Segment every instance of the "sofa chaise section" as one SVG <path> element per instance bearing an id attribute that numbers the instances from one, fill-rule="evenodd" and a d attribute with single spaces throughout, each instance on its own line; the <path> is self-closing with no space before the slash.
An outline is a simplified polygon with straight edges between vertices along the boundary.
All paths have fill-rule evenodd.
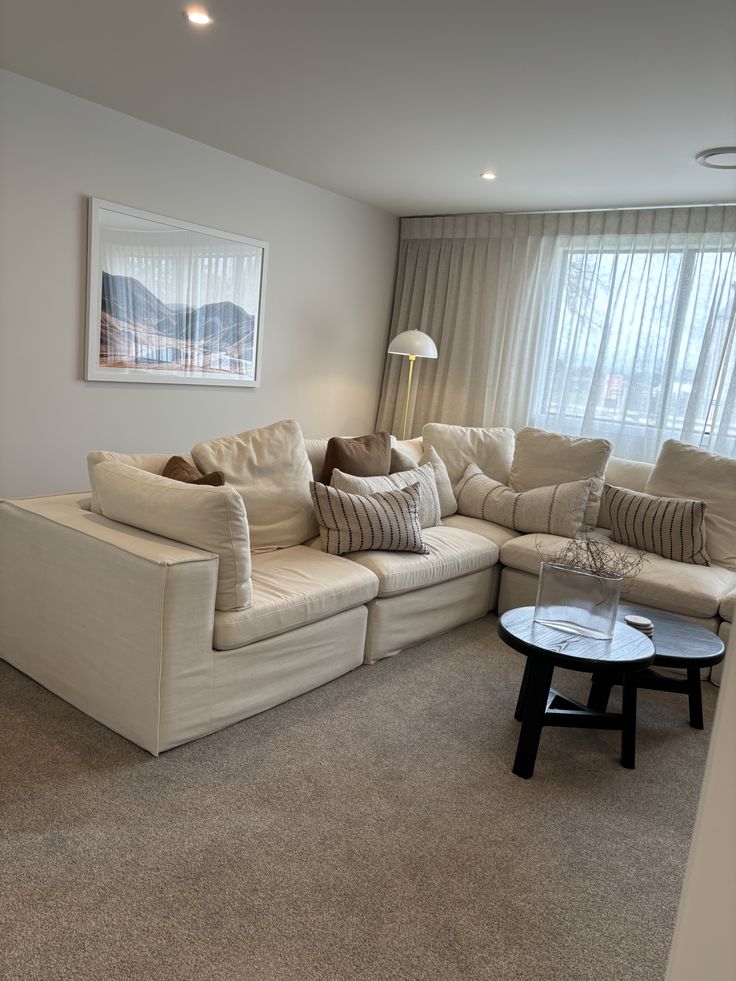
<path id="1" fill-rule="evenodd" d="M 82 711 L 154 754 L 217 730 L 332 680 L 362 663 L 367 618 L 366 601 L 377 593 L 378 580 L 366 569 L 347 570 L 352 588 L 335 591 L 323 601 L 302 602 L 292 583 L 292 594 L 277 612 L 256 581 L 254 611 L 271 610 L 268 629 L 243 631 L 239 642 L 231 628 L 230 639 L 239 645 L 222 652 L 213 646 L 218 560 L 213 554 L 112 521 L 83 509 L 87 495 L 72 494 L 0 503 L 0 656 Z M 342 565 L 343 560 L 317 556 L 323 574 L 325 561 Z"/>

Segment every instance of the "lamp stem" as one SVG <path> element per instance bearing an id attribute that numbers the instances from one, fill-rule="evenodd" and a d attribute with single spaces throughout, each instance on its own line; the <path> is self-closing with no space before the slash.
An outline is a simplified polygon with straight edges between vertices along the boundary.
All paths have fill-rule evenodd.
<path id="1" fill-rule="evenodd" d="M 416 355 L 408 355 L 409 361 L 409 369 L 407 387 L 407 391 L 403 421 L 402 440 L 406 440 L 406 431 L 408 414 L 411 391 L 413 368 L 414 361 L 416 360 Z"/>

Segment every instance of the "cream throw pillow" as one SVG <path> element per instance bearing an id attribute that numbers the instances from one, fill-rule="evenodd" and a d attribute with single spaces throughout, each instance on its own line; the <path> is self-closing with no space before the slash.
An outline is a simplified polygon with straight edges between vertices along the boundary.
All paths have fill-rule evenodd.
<path id="1" fill-rule="evenodd" d="M 531 533 L 542 533 L 574 538 L 583 530 L 585 511 L 592 481 L 574 481 L 546 487 L 540 487 L 524 492 L 514 492 L 507 486 L 487 476 L 476 465 L 470 464 L 457 488 L 458 510 L 460 514 L 483 519 L 520 532 Z"/>
<path id="2" fill-rule="evenodd" d="M 666 440 L 662 447 L 652 472 L 645 486 L 645 493 L 664 497 L 703 501 L 706 505 L 706 519 L 708 553 L 712 563 L 736 571 L 736 460 L 710 453 L 675 440 Z"/>
<path id="3" fill-rule="evenodd" d="M 434 470 L 441 511 L 441 517 L 446 517 L 457 513 L 457 503 L 451 482 L 445 465 L 435 449 L 430 445 L 424 452 L 419 461 L 420 466 L 430 463 Z"/>
<path id="4" fill-rule="evenodd" d="M 333 469 L 330 486 L 350 494 L 365 496 L 374 493 L 405 487 L 417 483 L 420 493 L 420 523 L 422 528 L 433 527 L 441 523 L 441 510 L 434 469 L 429 463 L 421 467 L 384 476 L 360 477 L 344 473 L 338 469 Z"/>
<path id="5" fill-rule="evenodd" d="M 567 436 L 533 428 L 526 428 L 517 433 L 512 463 L 508 483 L 512 490 L 522 492 L 537 488 L 584 480 L 592 480 L 590 497 L 587 504 L 584 525 L 586 530 L 593 530 L 597 525 L 606 468 L 611 451 L 611 444 L 609 440 Z"/>
<path id="6" fill-rule="evenodd" d="M 248 518 L 252 551 L 266 551 L 300 544 L 316 536 L 317 530 L 309 490 L 312 470 L 299 424 L 293 421 L 282 421 L 269 426 L 199 443 L 192 448 L 192 457 L 202 472 L 223 471 L 227 485 L 233 486 L 243 497 Z"/>
<path id="7" fill-rule="evenodd" d="M 94 472 L 97 465 L 102 462 L 117 462 L 138 468 L 147 472 L 160 475 L 173 454 L 169 453 L 165 454 L 149 453 L 128 454 L 111 451 L 93 451 L 87 454 L 88 472 L 91 490 L 91 510 L 96 513 L 102 514 L 97 498 Z M 181 453 L 181 457 L 194 466 L 194 462 L 188 453 Z"/>
<path id="8" fill-rule="evenodd" d="M 95 477 L 99 504 L 105 517 L 216 554 L 219 560 L 215 607 L 222 611 L 235 611 L 249 606 L 252 600 L 251 571 L 248 524 L 242 498 L 234 488 L 186 484 L 147 472 L 141 469 L 117 462 L 102 462 L 96 466 Z"/>
<path id="9" fill-rule="evenodd" d="M 705 548 L 706 536 L 706 504 L 702 501 L 659 497 L 606 484 L 604 488 L 601 515 L 605 514 L 615 542 L 650 552 L 671 560 L 692 564 L 708 566 L 710 561 Z"/>
<path id="10" fill-rule="evenodd" d="M 429 552 L 422 539 L 419 512 L 421 502 L 418 484 L 365 496 L 348 494 L 330 486 L 311 481 L 310 489 L 319 527 L 323 551 L 336 555 L 369 550 L 403 551 L 424 554 Z"/>
<path id="11" fill-rule="evenodd" d="M 514 431 L 503 427 L 491 428 L 469 427 L 431 423 L 424 426 L 422 434 L 425 450 L 429 447 L 434 448 L 446 466 L 450 481 L 454 490 L 462 477 L 468 464 L 474 463 L 485 473 L 502 482 L 507 483 L 514 451 Z"/>

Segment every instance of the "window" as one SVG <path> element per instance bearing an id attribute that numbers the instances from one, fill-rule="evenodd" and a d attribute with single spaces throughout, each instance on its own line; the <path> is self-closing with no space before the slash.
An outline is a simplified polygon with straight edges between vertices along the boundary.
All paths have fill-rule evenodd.
<path id="1" fill-rule="evenodd" d="M 536 397 L 533 409 L 534 425 L 570 433 L 611 438 L 619 456 L 653 461 L 664 438 L 677 438 L 729 456 L 736 456 L 736 319 L 736 252 L 712 248 L 632 248 L 630 238 L 627 251 L 614 248 L 559 248 L 553 293 L 538 352 Z"/>

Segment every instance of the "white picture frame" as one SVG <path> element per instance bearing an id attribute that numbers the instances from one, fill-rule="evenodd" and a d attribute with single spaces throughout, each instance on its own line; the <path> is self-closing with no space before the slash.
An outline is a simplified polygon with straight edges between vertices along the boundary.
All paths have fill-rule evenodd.
<path id="1" fill-rule="evenodd" d="M 89 202 L 85 379 L 90 381 L 258 387 L 261 379 L 264 301 L 268 253 L 267 242 L 171 218 L 92 197 Z"/>

